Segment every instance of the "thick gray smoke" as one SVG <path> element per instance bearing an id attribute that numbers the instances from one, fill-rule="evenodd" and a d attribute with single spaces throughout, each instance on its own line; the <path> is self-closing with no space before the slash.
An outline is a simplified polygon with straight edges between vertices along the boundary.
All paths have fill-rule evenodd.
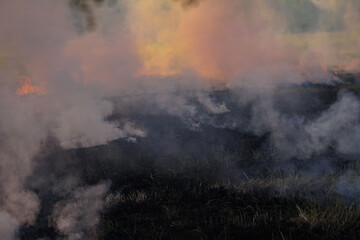
<path id="1" fill-rule="evenodd" d="M 58 202 L 54 208 L 52 217 L 54 224 L 59 231 L 67 237 L 65 238 L 69 240 L 92 239 L 96 239 L 96 227 L 99 221 L 99 213 L 102 209 L 104 204 L 103 199 L 109 188 L 109 184 L 105 183 L 101 183 L 95 186 L 90 186 L 75 190 L 70 198 L 62 202 Z"/>
<path id="2" fill-rule="evenodd" d="M 348 155 L 354 154 L 358 154 L 358 135 L 360 120 L 360 103 L 358 97 L 352 93 L 348 92 L 340 92 L 338 96 L 338 101 L 336 102 L 314 119 L 306 119 L 303 115 L 287 116 L 274 107 L 274 100 L 270 97 L 262 96 L 258 101 L 253 108 L 252 126 L 254 127 L 254 131 L 260 134 L 269 132 L 274 147 L 287 159 L 292 157 L 305 158 L 310 158 L 312 155 L 324 152 L 330 147 L 335 148 L 337 152 Z"/>
<path id="3" fill-rule="evenodd" d="M 7 240 L 11 240 L 15 238 L 15 232 L 17 228 L 18 224 L 16 220 L 9 214 L 5 212 L 2 212 L 0 215 L 0 235 L 1 239 Z"/>
<path id="4" fill-rule="evenodd" d="M 36 194 L 25 187 L 28 178 L 31 174 L 36 163 L 35 158 L 39 152 L 44 151 L 45 143 L 50 136 L 56 138 L 62 148 L 66 149 L 104 144 L 108 141 L 126 136 L 128 131 L 130 135 L 136 134 L 145 135 L 142 131 L 137 131 L 129 122 L 125 122 L 127 127 L 123 130 L 119 129 L 117 123 L 108 123 L 105 118 L 112 113 L 111 103 L 105 99 L 103 94 L 90 89 L 84 89 L 82 83 L 75 82 L 69 71 L 77 64 L 63 56 L 63 50 L 67 42 L 78 36 L 70 17 L 70 10 L 66 2 L 41 0 L 31 1 L 6 1 L 0 2 L 0 14 L 1 18 L 0 31 L 1 53 L 4 57 L 5 63 L 1 66 L 0 101 L 1 122 L 0 127 L 1 138 L 0 151 L 0 185 L 1 195 L 0 208 L 2 223 L 0 228 L 2 239 L 12 239 L 18 226 L 35 223 L 40 206 L 39 198 Z M 100 193 L 91 193 L 96 190 L 84 191 L 85 195 L 81 197 L 74 195 L 74 201 L 87 201 L 85 197 L 94 198 L 101 198 L 105 192 L 105 186 L 100 185 Z M 96 214 L 99 210 L 95 209 L 89 215 L 94 221 L 89 225 L 96 223 Z M 61 231 L 67 234 L 74 234 L 61 225 L 57 225 Z M 23 74 L 32 79 L 30 83 L 22 83 Z M 26 91 L 22 94 L 21 83 Z M 95 201 L 99 206 L 100 199 Z M 36 92 L 36 88 L 44 88 Z M 78 213 L 80 218 L 82 213 Z"/>

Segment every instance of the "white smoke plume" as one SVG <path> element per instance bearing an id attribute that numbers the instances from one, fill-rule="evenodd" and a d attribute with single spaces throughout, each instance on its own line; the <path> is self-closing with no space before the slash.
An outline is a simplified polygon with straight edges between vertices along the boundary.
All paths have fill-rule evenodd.
<path id="1" fill-rule="evenodd" d="M 1 239 L 7 240 L 11 240 L 15 238 L 15 233 L 17 229 L 18 224 L 17 222 L 12 216 L 5 212 L 1 212 L 0 215 L 0 235 Z"/>
<path id="2" fill-rule="evenodd" d="M 104 197 L 109 188 L 109 183 L 101 183 L 97 185 L 85 187 L 74 191 L 71 198 L 61 202 L 57 203 L 53 210 L 52 219 L 56 227 L 61 233 L 65 235 L 67 240 L 96 239 L 96 227 L 99 221 L 98 213 L 102 210 L 104 203 Z"/>

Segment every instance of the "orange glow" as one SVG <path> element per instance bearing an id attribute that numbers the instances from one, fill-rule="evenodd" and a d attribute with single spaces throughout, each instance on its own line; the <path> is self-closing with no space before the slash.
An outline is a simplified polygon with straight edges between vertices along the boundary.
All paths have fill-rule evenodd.
<path id="1" fill-rule="evenodd" d="M 357 70 L 359 68 L 360 64 L 360 63 L 359 59 L 352 59 L 352 60 L 349 64 L 345 65 L 341 65 L 337 67 L 337 70 L 350 71 Z"/>
<path id="2" fill-rule="evenodd" d="M 145 0 L 134 3 L 133 10 L 131 17 L 135 20 L 133 27 L 133 33 L 136 37 L 138 53 L 142 61 L 142 65 L 138 72 L 140 75 L 165 77 L 179 74 L 186 70 L 194 71 L 204 78 L 223 81 L 227 78 L 228 70 L 228 61 L 222 61 L 222 55 L 228 54 L 223 52 L 224 45 L 229 44 L 228 39 L 233 37 L 226 26 L 231 24 L 226 16 L 228 11 L 222 3 L 218 6 L 224 9 L 213 8 L 213 5 L 205 2 L 196 6 L 196 8 L 188 8 L 184 9 L 182 5 L 169 0 Z"/>
<path id="3" fill-rule="evenodd" d="M 44 95 L 45 93 L 43 86 L 37 86 L 33 84 L 31 78 L 28 76 L 22 75 L 18 77 L 18 79 L 21 85 L 21 87 L 17 89 L 16 93 L 21 96 L 22 95 Z"/>
<path id="4" fill-rule="evenodd" d="M 204 79 L 220 82 L 225 82 L 235 76 L 242 75 L 261 66 L 270 67 L 279 62 L 289 62 L 287 53 L 281 45 L 277 43 L 272 35 L 268 36 L 270 27 L 266 25 L 268 21 L 260 21 L 263 19 L 272 17 L 270 12 L 257 12 L 251 17 L 247 16 L 245 10 L 239 11 L 249 3 L 243 0 L 227 2 L 213 0 L 202 1 L 195 7 L 184 8 L 182 4 L 169 0 L 144 0 L 131 2 L 129 18 L 131 31 L 135 39 L 136 49 L 142 65 L 138 71 L 139 75 L 154 76 L 172 76 L 188 71 L 194 72 Z M 265 5 L 265 1 L 259 0 L 259 4 Z"/>
<path id="5" fill-rule="evenodd" d="M 326 73 L 328 72 L 328 70 L 326 66 L 323 66 L 323 72 Z"/>

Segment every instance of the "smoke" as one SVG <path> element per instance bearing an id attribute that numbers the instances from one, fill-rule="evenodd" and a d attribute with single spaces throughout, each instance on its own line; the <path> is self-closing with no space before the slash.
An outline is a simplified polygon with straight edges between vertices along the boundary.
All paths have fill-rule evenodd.
<path id="1" fill-rule="evenodd" d="M 64 49 L 70 41 L 79 37 L 71 21 L 68 5 L 61 1 L 51 2 L 44 0 L 30 1 L 2 1 L 0 5 L 1 22 L 0 27 L 1 43 L 5 48 L 4 64 L 1 69 L 0 106 L 1 118 L 0 131 L 2 136 L 0 142 L 1 194 L 0 209 L 4 216 L 11 216 L 8 229 L 2 228 L 1 234 L 8 238 L 14 226 L 31 225 L 35 223 L 41 205 L 38 195 L 26 187 L 27 180 L 31 175 L 36 164 L 35 158 L 39 152 L 44 151 L 45 143 L 50 137 L 54 137 L 63 148 L 87 147 L 106 143 L 111 140 L 126 136 L 126 132 L 118 128 L 118 123 L 110 123 L 104 118 L 112 113 L 111 103 L 105 99 L 106 95 L 97 92 L 93 89 L 86 89 L 82 82 L 76 82 L 71 72 L 76 62 L 66 57 Z M 41 83 L 44 88 L 43 94 L 39 95 L 31 90 L 31 83 L 35 86 Z M 29 80 L 24 86 L 19 76 L 26 75 Z M 23 94 L 19 95 L 18 88 L 30 88 Z M 130 132 L 137 134 L 133 127 Z M 28 9 L 23 11 L 18 9 Z"/>
<path id="2" fill-rule="evenodd" d="M 100 184 L 75 190 L 72 197 L 62 202 L 57 203 L 54 208 L 52 216 L 55 226 L 61 233 L 65 235 L 67 240 L 90 239 L 96 239 L 96 227 L 99 221 L 98 215 L 104 204 L 103 198 L 109 188 L 109 183 L 100 183 Z"/>
<path id="3" fill-rule="evenodd" d="M 315 154 L 326 152 L 329 147 L 333 147 L 339 153 L 350 155 L 358 154 L 357 150 L 358 142 L 358 135 L 360 119 L 359 111 L 360 109 L 360 102 L 357 96 L 350 92 L 340 92 L 338 95 L 338 100 L 327 109 L 322 112 L 318 117 L 309 119 L 305 116 L 298 115 L 290 116 L 274 106 L 274 98 L 270 96 L 260 98 L 253 107 L 252 126 L 256 133 L 261 135 L 269 131 L 272 143 L 277 150 L 287 159 L 294 157 L 302 159 L 309 158 Z"/>
<path id="4" fill-rule="evenodd" d="M 340 178 L 336 186 L 336 191 L 342 196 L 343 196 L 349 200 L 357 200 L 360 192 L 359 177 L 355 172 L 350 171 L 342 176 Z"/>
<path id="5" fill-rule="evenodd" d="M 15 219 L 12 218 L 12 216 L 5 212 L 1 212 L 0 215 L 0 233 L 1 239 L 7 240 L 11 240 L 15 238 L 15 231 L 16 233 L 18 223 L 17 223 Z"/>
<path id="6" fill-rule="evenodd" d="M 358 98 L 353 94 L 340 92 L 338 101 L 334 104 L 317 119 L 309 125 L 307 130 L 311 135 L 312 142 L 315 147 L 320 150 L 332 143 L 339 153 L 347 154 L 358 153 L 357 144 L 360 119 L 360 103 Z"/>
<path id="7" fill-rule="evenodd" d="M 153 116 L 171 116 L 182 121 L 189 131 L 201 132 L 209 126 L 218 129 L 229 129 L 261 136 L 269 134 L 268 146 L 281 154 L 282 159 L 297 158 L 306 159 L 334 147 L 339 154 L 358 156 L 360 101 L 353 92 L 341 92 L 333 103 L 315 105 L 316 111 L 308 116 L 302 112 L 314 98 L 295 99 L 292 95 L 281 102 L 278 97 L 287 86 L 300 86 L 305 83 L 333 84 L 334 77 L 322 70 L 332 65 L 344 66 L 347 71 L 357 69 L 358 37 L 358 5 L 356 1 L 305 1 L 301 4 L 293 1 L 227 1 L 205 0 L 201 1 L 155 0 L 97 1 L 1 0 L 0 5 L 0 134 L 0 236 L 4 239 L 13 239 L 18 228 L 23 225 L 34 225 L 42 205 L 38 192 L 29 187 L 28 179 L 33 177 L 34 169 L 41 165 L 41 154 L 51 154 L 53 149 L 47 149 L 49 139 L 53 139 L 55 147 L 64 150 L 98 146 L 120 138 L 135 142 L 139 138 L 156 135 L 145 120 Z M 55 179 L 42 179 L 41 190 L 51 188 L 51 192 L 61 199 L 53 208 L 52 225 L 69 239 L 91 239 L 97 237 L 94 233 L 109 185 L 105 183 L 77 188 L 62 181 L 64 176 L 51 176 Z M 166 138 L 153 143 L 162 147 L 177 143 L 170 140 L 177 138 L 168 130 Z M 213 93 L 227 90 L 231 97 L 223 99 L 215 97 Z M 75 173 L 68 171 L 69 179 L 74 179 Z"/>
<path id="8" fill-rule="evenodd" d="M 70 0 L 69 4 L 71 8 L 73 8 L 75 14 L 79 13 L 84 16 L 77 16 L 77 25 L 78 29 L 80 32 L 89 31 L 93 31 L 97 28 L 97 23 L 96 16 L 94 8 L 101 6 L 104 2 L 107 2 L 105 0 Z M 110 4 L 115 4 L 116 0 L 111 0 L 113 1 L 108 2 Z M 85 21 L 82 20 L 84 19 Z"/>
<path id="9" fill-rule="evenodd" d="M 129 16 L 130 28 L 135 38 L 137 51 L 143 62 L 138 74 L 147 75 L 171 76 L 187 71 L 193 71 L 203 78 L 223 81 L 252 70 L 258 66 L 267 67 L 272 66 L 274 62 L 278 63 L 292 61 L 284 55 L 284 47 L 278 44 L 267 30 L 272 27 L 260 20 L 273 19 L 273 15 L 257 11 L 254 4 L 249 4 L 242 1 L 232 1 L 225 3 L 214 1 L 207 1 L 199 2 L 197 6 L 192 8 L 184 8 L 180 5 L 167 0 L 157 1 L 146 0 L 148 1 L 134 1 L 129 4 Z M 247 11 L 254 11 L 255 18 L 247 16 Z"/>

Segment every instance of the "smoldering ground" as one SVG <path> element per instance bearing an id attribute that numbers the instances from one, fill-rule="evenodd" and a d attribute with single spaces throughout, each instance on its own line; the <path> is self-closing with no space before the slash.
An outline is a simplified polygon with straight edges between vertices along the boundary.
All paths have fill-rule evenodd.
<path id="1" fill-rule="evenodd" d="M 356 73 L 350 75 L 329 67 L 335 65 L 347 71 L 356 71 L 356 56 L 359 48 L 355 41 L 335 38 L 351 35 L 356 40 L 358 8 L 356 1 L 324 3 L 320 1 L 307 1 L 304 5 L 281 1 L 236 1 L 220 2 L 211 0 L 197 1 L 48 1 L 3 0 L 0 4 L 0 42 L 2 46 L 0 54 L 1 166 L 0 170 L 1 214 L 0 232 L 2 239 L 32 238 L 87 239 L 101 238 L 102 230 L 97 228 L 112 205 L 120 202 L 136 183 L 129 181 L 139 172 L 149 175 L 168 171 L 171 176 L 183 176 L 204 179 L 209 183 L 230 181 L 233 185 L 239 184 L 249 191 L 258 188 L 252 180 L 267 176 L 274 172 L 286 176 L 293 173 L 304 180 L 284 182 L 280 180 L 267 184 L 272 193 L 286 196 L 307 190 L 324 199 L 328 196 L 323 189 L 332 189 L 331 197 L 342 197 L 352 203 L 358 193 L 356 172 L 343 169 L 343 165 L 351 165 L 356 170 L 360 125 L 360 106 Z M 307 179 L 320 179 L 318 185 L 310 186 Z M 330 26 L 325 24 L 327 19 L 335 19 Z M 292 41 L 293 36 L 300 38 L 300 42 Z M 334 178 L 326 179 L 329 173 L 334 174 Z"/>

